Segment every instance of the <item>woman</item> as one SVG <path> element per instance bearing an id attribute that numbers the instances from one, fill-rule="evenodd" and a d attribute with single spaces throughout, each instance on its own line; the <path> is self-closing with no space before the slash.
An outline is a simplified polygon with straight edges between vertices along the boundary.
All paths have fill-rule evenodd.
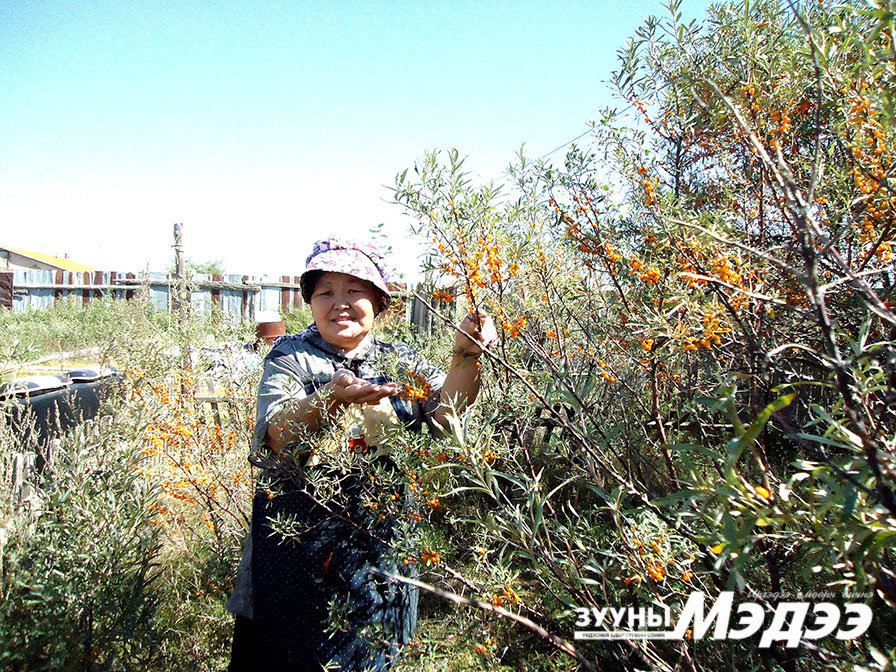
<path id="1" fill-rule="evenodd" d="M 299 334 L 278 339 L 266 359 L 258 397 L 256 427 L 249 460 L 262 468 L 260 481 L 267 485 L 254 496 L 252 528 L 238 573 L 236 590 L 227 607 L 237 616 L 230 670 L 321 670 L 327 663 L 343 670 L 387 670 L 416 626 L 416 590 L 370 576 L 372 566 L 396 573 L 397 564 L 390 550 L 397 533 L 394 519 L 374 514 L 363 506 L 361 492 L 366 480 L 357 474 L 340 476 L 339 496 L 328 501 L 315 497 L 315 486 L 303 471 L 318 468 L 322 450 L 350 450 L 366 457 L 368 468 L 390 465 L 388 440 L 390 433 L 402 428 L 417 432 L 423 424 L 447 426 L 447 414 L 474 401 L 480 386 L 478 358 L 497 336 L 488 316 L 467 317 L 456 336 L 452 360 L 447 376 L 406 345 L 380 341 L 371 334 L 376 316 L 388 307 L 391 298 L 382 261 L 375 248 L 337 239 L 316 242 L 301 279 L 302 296 L 311 308 L 314 325 Z M 387 360 L 412 373 L 434 391 L 431 397 L 412 402 L 399 397 L 397 385 L 384 370 Z M 277 521 L 288 519 L 294 532 L 285 538 Z"/>

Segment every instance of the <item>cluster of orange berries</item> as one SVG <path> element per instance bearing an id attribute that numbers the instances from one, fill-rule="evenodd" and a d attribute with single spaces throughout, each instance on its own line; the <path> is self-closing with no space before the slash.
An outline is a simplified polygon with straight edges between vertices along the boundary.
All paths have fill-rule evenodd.
<path id="1" fill-rule="evenodd" d="M 633 564 L 644 567 L 647 577 L 658 583 L 664 582 L 666 577 L 666 561 L 659 545 L 656 541 L 649 542 L 649 551 L 645 542 L 638 534 L 636 526 L 632 525 L 631 529 L 633 536 L 631 544 L 637 552 L 638 557 L 631 556 Z M 627 586 L 633 582 L 641 582 L 645 579 L 639 571 L 630 576 L 625 578 L 624 582 Z M 659 533 L 662 541 L 663 533 Z"/>
<path id="2" fill-rule="evenodd" d="M 726 333 L 728 329 L 722 329 L 721 322 L 717 314 L 709 312 L 703 315 L 703 326 L 704 332 L 702 338 L 691 337 L 683 339 L 685 351 L 694 351 L 701 347 L 709 349 L 714 345 L 721 345 L 721 339 L 718 333 Z"/>
<path id="3" fill-rule="evenodd" d="M 178 515 L 167 507 L 159 504 L 152 503 L 147 505 L 147 509 L 157 512 L 160 515 L 176 521 L 184 519 L 182 516 L 178 517 Z M 164 519 L 153 519 L 148 522 L 154 525 L 162 525 L 167 524 L 168 521 Z"/>
<path id="4" fill-rule="evenodd" d="M 517 592 L 509 584 L 502 589 L 501 593 L 493 593 L 489 599 L 489 600 L 494 606 L 501 607 L 506 602 L 511 602 L 516 604 L 520 603 L 520 598 Z"/>
<path id="5" fill-rule="evenodd" d="M 646 578 L 656 583 L 664 583 L 669 574 L 670 569 L 677 564 L 662 547 L 667 546 L 664 532 L 660 531 L 657 538 L 652 540 L 638 533 L 637 526 L 632 525 L 631 530 L 633 537 L 631 543 L 637 554 L 629 556 L 632 564 L 641 569 L 623 580 L 626 585 L 636 582 L 641 583 Z M 684 566 L 681 570 L 680 579 L 689 584 L 695 575 L 688 568 L 695 558 L 692 554 L 690 558 L 679 564 Z"/>
<path id="6" fill-rule="evenodd" d="M 433 299 L 446 303 L 452 303 L 456 298 L 456 292 L 452 291 L 437 290 L 432 293 Z"/>
<path id="7" fill-rule="evenodd" d="M 676 260 L 679 263 L 686 278 L 686 282 L 689 288 L 693 288 L 699 284 L 706 284 L 706 279 L 691 277 L 697 273 L 696 268 L 690 260 L 680 255 Z"/>
<path id="8" fill-rule="evenodd" d="M 741 277 L 734 269 L 731 264 L 731 259 L 727 256 L 720 256 L 712 261 L 711 270 L 713 275 L 728 284 L 737 285 L 741 284 Z"/>
<path id="9" fill-rule="evenodd" d="M 134 384 L 132 392 L 148 413 L 150 420 L 144 432 L 142 454 L 154 458 L 137 470 L 141 475 L 156 482 L 167 497 L 187 505 L 200 507 L 199 513 L 204 524 L 210 530 L 215 531 L 214 507 L 219 488 L 227 488 L 249 484 L 251 479 L 245 477 L 246 469 L 241 469 L 219 481 L 208 468 L 210 452 L 229 450 L 239 440 L 240 432 L 236 430 L 225 431 L 218 422 L 206 423 L 200 402 L 194 397 L 196 383 L 191 373 L 192 367 L 183 372 L 174 371 L 164 383 L 156 383 L 146 378 L 144 370 L 136 368 L 128 372 L 128 377 Z M 175 521 L 185 519 L 184 511 L 176 514 L 166 507 L 160 507 L 160 513 Z M 235 414 L 232 418 L 242 425 L 242 420 Z M 246 422 L 250 425 L 255 422 L 247 416 Z"/>
<path id="10" fill-rule="evenodd" d="M 605 243 L 603 247 L 603 251 L 607 259 L 611 262 L 615 262 L 620 261 L 622 257 L 611 244 Z"/>
<path id="11" fill-rule="evenodd" d="M 645 191 L 645 204 L 649 206 L 656 202 L 656 197 L 655 192 L 656 186 L 654 182 L 651 178 L 644 178 L 642 181 Z"/>
<path id="12" fill-rule="evenodd" d="M 433 565 L 438 565 L 441 561 L 441 557 L 440 553 L 432 551 L 428 547 L 423 549 L 420 556 L 424 564 L 428 566 Z"/>
<path id="13" fill-rule="evenodd" d="M 645 105 L 641 100 L 637 99 L 631 101 L 632 105 L 639 111 L 644 118 L 646 123 L 651 124 L 652 120 L 649 115 Z"/>
<path id="14" fill-rule="evenodd" d="M 517 276 L 521 269 L 519 263 L 507 263 L 506 256 L 499 241 L 487 233 L 481 233 L 473 245 L 468 244 L 467 238 L 459 223 L 454 226 L 452 230 L 442 230 L 437 220 L 431 216 L 429 223 L 433 230 L 432 241 L 437 247 L 443 260 L 440 266 L 441 270 L 458 279 L 463 280 L 465 285 L 464 292 L 470 305 L 475 305 L 475 294 L 477 289 L 493 286 L 499 286 Z M 437 291 L 433 294 L 434 298 L 446 302 L 453 302 L 455 293 Z"/>
<path id="15" fill-rule="evenodd" d="M 412 371 L 408 370 L 405 374 L 411 379 L 404 384 L 398 396 L 403 399 L 412 402 L 428 400 L 432 397 L 433 393 L 432 388 L 423 376 Z"/>
<path id="16" fill-rule="evenodd" d="M 480 655 L 485 655 L 488 651 L 488 647 L 492 645 L 492 641 L 491 638 L 487 638 L 485 644 L 478 644 L 473 647 L 474 652 Z"/>
<path id="17" fill-rule="evenodd" d="M 790 128 L 791 119 L 786 112 L 779 111 L 771 111 L 770 116 L 771 120 L 777 124 L 777 125 L 773 132 L 777 137 L 788 132 Z"/>
<path id="18" fill-rule="evenodd" d="M 649 285 L 655 285 L 659 282 L 660 278 L 660 274 L 658 270 L 652 267 L 647 269 L 642 273 L 638 273 L 636 274 L 639 279 Z"/>
<path id="19" fill-rule="evenodd" d="M 501 323 L 502 327 L 510 338 L 517 338 L 523 329 L 525 329 L 527 323 L 525 317 L 521 315 L 515 322 L 511 322 L 503 318 Z"/>
<path id="20" fill-rule="evenodd" d="M 860 192 L 869 196 L 866 205 L 866 217 L 862 220 L 859 234 L 861 243 L 869 244 L 880 262 L 887 263 L 892 257 L 890 241 L 879 241 L 878 225 L 882 222 L 891 222 L 896 211 L 896 197 L 892 196 L 887 178 L 888 172 L 885 162 L 885 156 L 890 148 L 887 143 L 885 128 L 879 119 L 875 103 L 865 92 L 868 87 L 868 82 L 861 82 L 858 92 L 847 87 L 842 90 L 849 100 L 848 124 L 841 133 L 845 136 L 851 128 L 855 134 L 850 140 L 850 148 L 857 163 L 852 172 L 853 179 Z"/>

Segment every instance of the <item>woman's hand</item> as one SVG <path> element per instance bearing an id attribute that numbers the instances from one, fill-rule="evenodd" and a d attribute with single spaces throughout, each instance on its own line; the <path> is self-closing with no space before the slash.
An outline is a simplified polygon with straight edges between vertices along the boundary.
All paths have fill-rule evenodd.
<path id="1" fill-rule="evenodd" d="M 307 430 L 315 431 L 321 428 L 328 416 L 340 406 L 352 404 L 377 404 L 382 398 L 397 394 L 397 387 L 395 383 L 376 385 L 360 379 L 347 369 L 339 369 L 330 381 L 319 391 L 301 400 L 292 408 L 283 412 L 269 425 L 266 437 L 266 444 L 275 452 L 280 452 L 287 442 L 296 440 L 302 433 L 295 428 L 302 426 Z"/>
<path id="2" fill-rule="evenodd" d="M 475 315 L 471 314 L 466 317 L 460 325 L 460 330 L 456 333 L 453 353 L 458 356 L 468 358 L 479 357 L 483 350 L 491 346 L 497 339 L 497 330 L 490 316 L 481 310 Z"/>
<path id="3" fill-rule="evenodd" d="M 344 405 L 353 404 L 368 404 L 375 405 L 383 398 L 397 394 L 398 390 L 397 386 L 394 382 L 378 385 L 360 379 L 347 369 L 338 369 L 327 387 L 330 398 Z"/>

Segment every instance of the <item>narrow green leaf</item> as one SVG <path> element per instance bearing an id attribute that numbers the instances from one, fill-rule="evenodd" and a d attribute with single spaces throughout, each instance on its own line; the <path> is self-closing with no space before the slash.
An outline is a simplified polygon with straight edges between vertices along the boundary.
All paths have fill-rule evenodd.
<path id="1" fill-rule="evenodd" d="M 778 398 L 763 409 L 756 418 L 746 429 L 742 435 L 729 442 L 728 447 L 728 455 L 725 466 L 726 478 L 732 477 L 736 463 L 745 449 L 751 447 L 774 413 L 786 407 L 792 402 L 796 395 L 790 394 Z"/>

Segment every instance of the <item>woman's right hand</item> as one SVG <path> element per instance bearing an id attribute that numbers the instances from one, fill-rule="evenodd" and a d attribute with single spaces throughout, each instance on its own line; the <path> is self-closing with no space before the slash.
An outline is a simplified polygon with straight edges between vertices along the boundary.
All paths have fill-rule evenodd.
<path id="1" fill-rule="evenodd" d="M 393 382 L 380 385 L 374 384 L 357 377 L 350 371 L 346 369 L 337 370 L 328 386 L 328 392 L 332 399 L 344 405 L 353 404 L 376 404 L 383 398 L 397 394 L 398 390 L 397 385 Z"/>
<path id="2" fill-rule="evenodd" d="M 353 404 L 367 404 L 376 405 L 383 398 L 397 394 L 397 385 L 393 383 L 378 385 L 360 379 L 347 369 L 341 369 L 336 371 L 331 381 L 318 392 L 299 401 L 295 408 L 279 414 L 275 420 L 270 423 L 266 436 L 266 444 L 275 452 L 280 452 L 285 444 L 300 437 L 302 433 L 295 429 L 297 424 L 313 431 L 321 427 L 327 415 L 336 410 L 337 406 Z"/>

